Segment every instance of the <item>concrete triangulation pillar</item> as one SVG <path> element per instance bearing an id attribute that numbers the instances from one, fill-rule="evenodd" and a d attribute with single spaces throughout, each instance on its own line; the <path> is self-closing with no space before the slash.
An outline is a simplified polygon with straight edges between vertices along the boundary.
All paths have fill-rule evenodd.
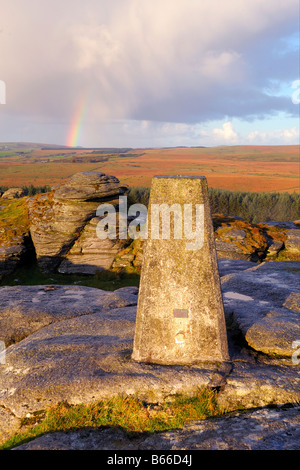
<path id="1" fill-rule="evenodd" d="M 152 181 L 148 211 L 148 239 L 145 240 L 137 310 L 136 326 L 132 359 L 136 361 L 163 364 L 190 364 L 209 361 L 216 362 L 229 361 L 226 329 L 215 245 L 206 178 L 202 176 L 155 176 Z"/>

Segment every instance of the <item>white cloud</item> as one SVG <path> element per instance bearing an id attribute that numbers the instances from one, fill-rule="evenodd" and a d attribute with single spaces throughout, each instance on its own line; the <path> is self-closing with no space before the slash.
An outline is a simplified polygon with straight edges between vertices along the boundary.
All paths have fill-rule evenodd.
<path id="1" fill-rule="evenodd" d="M 217 128 L 213 129 L 213 134 L 214 140 L 222 144 L 222 143 L 229 144 L 233 144 L 237 143 L 238 139 L 238 134 L 234 131 L 232 122 L 227 122 L 222 125 L 222 128 Z"/>
<path id="2" fill-rule="evenodd" d="M 300 143 L 299 141 L 300 137 L 299 129 L 295 126 L 289 129 L 277 129 L 269 131 L 263 131 L 255 130 L 250 133 L 247 137 L 247 141 L 250 143 L 259 144 L 275 144 L 279 145 Z"/>
<path id="3" fill-rule="evenodd" d="M 44 2 L 35 0 L 14 0 L 1 5 L 0 30 L 0 55 L 1 59 L 0 80 L 5 80 L 7 87 L 7 104 L 0 108 L 8 123 L 15 121 L 11 133 L 31 117 L 33 122 L 44 122 L 48 119 L 68 125 L 83 92 L 88 91 L 89 103 L 86 113 L 88 122 L 95 123 L 95 139 L 103 122 L 110 119 L 134 122 L 167 122 L 165 126 L 157 125 L 163 135 L 168 135 L 184 140 L 189 134 L 193 140 L 204 136 L 203 123 L 216 120 L 223 121 L 230 120 L 210 135 L 216 141 L 234 142 L 239 138 L 231 123 L 234 118 L 263 117 L 273 112 L 285 111 L 295 115 L 297 110 L 290 97 L 267 95 L 264 91 L 272 79 L 277 83 L 297 80 L 297 51 L 287 47 L 280 56 L 275 53 L 284 38 L 297 29 L 298 0 L 250 0 L 228 0 L 224 3 L 217 0 L 97 0 L 55 0 Z M 142 130 L 151 133 L 154 126 Z"/>

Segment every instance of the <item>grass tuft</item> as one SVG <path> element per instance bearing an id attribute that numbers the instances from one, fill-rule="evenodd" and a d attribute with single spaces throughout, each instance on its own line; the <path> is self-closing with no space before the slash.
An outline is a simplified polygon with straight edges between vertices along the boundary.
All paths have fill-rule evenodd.
<path id="1" fill-rule="evenodd" d="M 221 414 L 217 404 L 216 391 L 205 388 L 201 388 L 195 397 L 187 397 L 177 394 L 172 402 L 166 402 L 160 405 L 150 405 L 134 397 L 117 397 L 91 404 L 85 404 L 73 405 L 63 402 L 53 406 L 36 418 L 36 422 L 31 424 L 30 428 L 18 433 L 3 444 L 0 449 L 11 449 L 38 437 L 46 433 L 58 431 L 63 432 L 80 429 L 86 427 L 99 427 L 108 426 L 121 428 L 130 435 L 138 433 L 155 433 L 180 428 L 188 421 L 203 419 Z"/>

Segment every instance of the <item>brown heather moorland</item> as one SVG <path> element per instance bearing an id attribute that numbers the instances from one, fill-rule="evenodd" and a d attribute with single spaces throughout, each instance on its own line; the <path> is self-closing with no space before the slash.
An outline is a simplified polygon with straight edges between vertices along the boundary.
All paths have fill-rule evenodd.
<path id="1" fill-rule="evenodd" d="M 118 177 L 121 182 L 133 186 L 150 186 L 152 176 L 159 174 L 170 174 L 202 175 L 206 176 L 209 187 L 252 192 L 300 192 L 299 175 L 299 145 L 281 146 L 233 146 L 198 148 L 186 148 L 114 149 L 91 149 L 48 146 L 41 144 L 11 144 L 2 143 L 0 147 L 0 186 L 48 185 L 50 186 L 61 183 L 74 174 L 82 171 L 95 170 Z"/>

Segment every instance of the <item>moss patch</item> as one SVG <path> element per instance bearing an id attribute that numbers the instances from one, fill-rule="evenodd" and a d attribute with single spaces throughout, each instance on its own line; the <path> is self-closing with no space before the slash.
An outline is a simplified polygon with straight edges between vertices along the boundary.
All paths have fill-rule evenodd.
<path id="1" fill-rule="evenodd" d="M 11 200 L 1 200 L 0 205 L 0 244 L 3 246 L 13 246 L 20 243 L 20 238 L 29 233 L 29 220 L 27 202 L 27 197 Z"/>

